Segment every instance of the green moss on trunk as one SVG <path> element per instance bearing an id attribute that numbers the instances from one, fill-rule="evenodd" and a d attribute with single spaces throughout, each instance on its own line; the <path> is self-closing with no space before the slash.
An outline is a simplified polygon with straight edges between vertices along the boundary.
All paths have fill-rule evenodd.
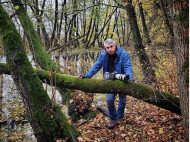
<path id="1" fill-rule="evenodd" d="M 127 83 L 122 81 L 116 80 L 112 81 L 112 80 L 92 79 L 81 79 L 77 77 L 73 76 L 65 75 L 61 74 L 57 74 L 53 76 L 56 76 L 56 85 L 59 87 L 63 87 L 67 88 L 80 90 L 85 92 L 96 93 L 109 93 L 124 94 L 129 95 L 138 99 L 148 102 L 157 106 L 163 108 L 180 115 L 181 114 L 180 107 L 179 98 L 172 95 L 168 93 L 157 90 L 155 90 L 147 86 L 133 82 L 131 82 Z M 48 81 L 49 75 L 48 77 L 49 72 L 48 71 L 36 70 L 36 71 L 38 75 L 41 79 L 42 80 L 46 79 Z"/>
<path id="2" fill-rule="evenodd" d="M 42 43 L 38 34 L 35 30 L 33 24 L 25 10 L 23 5 L 21 1 L 22 0 L 12 0 L 13 5 L 15 6 L 19 6 L 19 8 L 17 10 L 18 17 L 21 24 L 24 30 L 24 32 L 26 36 L 29 43 L 30 49 L 34 56 L 34 57 L 41 68 L 45 70 L 51 70 L 55 71 L 60 72 L 59 68 L 57 67 L 55 63 L 51 58 L 47 51 L 45 49 L 43 44 Z"/>
<path id="3" fill-rule="evenodd" d="M 68 120 L 61 111 L 59 107 L 57 107 L 55 103 L 53 108 L 52 103 L 42 85 L 42 81 L 38 77 L 32 67 L 32 66 L 27 57 L 24 49 L 22 45 L 22 41 L 20 36 L 11 20 L 6 12 L 0 4 L 0 30 L 2 38 L 3 45 L 5 49 L 7 57 L 7 63 L 8 69 L 11 69 L 11 73 L 13 76 L 14 81 L 22 97 L 24 104 L 26 108 L 28 119 L 34 131 L 34 133 L 38 141 L 54 141 L 58 138 L 66 138 L 71 140 L 71 131 L 75 137 L 78 133 L 74 127 L 67 123 Z"/>
<path id="4" fill-rule="evenodd" d="M 132 96 L 136 98 L 150 103 L 180 115 L 181 114 L 180 109 L 180 107 L 179 98 L 172 95 L 163 91 L 155 90 L 147 86 L 140 84 L 132 82 L 127 83 L 117 80 L 112 81 L 112 80 L 91 79 L 81 79 L 77 77 L 60 74 L 56 74 L 56 82 L 57 86 L 62 87 L 80 90 L 85 92 L 98 93 L 120 93 Z M 49 75 L 48 77 L 49 72 L 37 69 L 36 72 L 37 74 L 40 78 L 42 80 L 47 79 L 45 80 L 49 81 Z M 5 68 L 5 64 L 2 64 L 2 68 L 0 63 L 0 69 Z M 0 70 L 0 72 L 4 72 L 2 71 Z"/>

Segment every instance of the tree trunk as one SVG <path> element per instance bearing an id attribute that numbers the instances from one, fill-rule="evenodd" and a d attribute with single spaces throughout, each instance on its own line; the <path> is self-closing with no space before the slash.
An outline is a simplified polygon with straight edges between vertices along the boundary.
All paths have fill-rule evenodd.
<path id="1" fill-rule="evenodd" d="M 106 25 L 107 25 L 110 20 L 112 16 L 115 12 L 117 8 L 116 8 L 111 12 L 113 13 L 110 13 L 108 17 L 110 18 L 106 20 L 108 21 L 105 21 L 104 25 L 103 26 L 99 32 L 93 40 L 89 47 L 93 46 L 92 45 L 92 43 L 94 43 L 97 38 L 98 38 L 101 33 L 103 34 L 104 29 Z"/>
<path id="2" fill-rule="evenodd" d="M 41 26 L 42 24 L 41 29 L 43 36 L 45 45 L 45 49 L 48 50 L 50 49 L 51 45 L 49 36 L 47 32 L 44 24 L 41 18 Z"/>
<path id="3" fill-rule="evenodd" d="M 31 33 L 32 31 L 35 35 L 35 31 L 32 25 L 32 23 L 28 17 L 28 19 L 27 19 L 30 23 L 31 22 L 31 24 L 30 28 L 26 26 L 27 27 L 23 27 L 25 31 L 26 31 L 30 34 L 28 34 L 28 39 L 31 40 L 29 44 L 31 43 L 36 45 L 35 50 L 36 51 L 32 50 L 31 51 L 35 56 L 36 54 L 36 60 L 41 63 L 43 62 L 45 64 L 40 64 L 40 67 L 45 70 L 52 70 L 57 72 L 61 72 L 59 68 L 56 65 L 54 61 L 52 61 L 50 57 L 44 47 L 40 44 L 38 43 L 42 43 L 41 42 L 39 38 L 39 36 L 35 36 L 31 39 L 30 31 Z M 60 92 L 63 99 L 66 100 L 67 94 L 66 89 L 63 88 L 65 87 L 57 87 L 58 91 Z M 20 5 L 18 10 L 22 11 L 23 13 L 25 12 L 19 9 L 22 8 L 21 2 L 19 3 Z M 24 18 L 21 16 L 23 16 L 21 12 L 20 11 L 21 17 L 18 18 L 21 20 L 23 19 L 20 18 Z M 49 63 L 52 63 L 46 66 L 45 66 L 49 61 Z M 21 23 L 24 25 L 23 21 Z M 27 14 L 24 16 L 28 16 Z M 46 60 L 48 61 L 47 63 Z M 42 54 L 43 53 L 45 54 Z"/>
<path id="4" fill-rule="evenodd" d="M 85 40 L 85 48 L 89 48 L 87 46 L 87 42 L 89 45 L 89 39 L 88 39 L 90 35 L 90 31 L 92 26 L 93 18 L 93 16 L 92 16 L 94 12 L 94 8 L 93 6 L 91 13 L 91 17 L 90 21 L 87 32 L 85 33 L 87 34 Z M 94 2 L 93 3 L 94 5 Z"/>
<path id="5" fill-rule="evenodd" d="M 68 26 L 68 22 L 67 18 L 68 20 L 67 15 L 67 9 L 66 8 L 67 4 L 67 0 L 64 0 L 64 13 L 65 27 L 65 36 L 64 41 L 66 46 L 68 42 L 67 38 L 68 30 L 67 31 Z"/>
<path id="6" fill-rule="evenodd" d="M 62 2 L 61 16 L 60 19 L 59 26 L 58 30 L 57 37 L 60 42 L 61 39 L 60 38 L 61 36 L 62 26 L 64 14 L 63 12 L 64 10 L 64 3 Z"/>
<path id="7" fill-rule="evenodd" d="M 55 12 L 54 16 L 55 14 L 54 18 L 55 16 L 54 21 L 53 30 L 51 35 L 50 44 L 51 44 L 50 49 L 53 45 L 53 42 L 55 37 L 55 33 L 57 28 L 58 18 L 58 0 L 55 0 Z"/>
<path id="8" fill-rule="evenodd" d="M 118 22 L 119 13 L 117 9 L 116 10 L 114 24 L 113 29 L 112 33 L 113 32 L 110 37 L 111 38 L 113 38 L 113 34 L 115 31 L 116 26 L 118 25 L 117 20 Z"/>
<path id="9" fill-rule="evenodd" d="M 189 13 L 189 9 L 188 4 L 189 6 L 189 1 L 185 0 L 181 1 L 174 1 L 171 8 L 173 15 L 173 19 L 174 39 L 174 43 L 176 58 L 177 67 L 178 81 L 178 87 L 180 99 L 181 111 L 182 115 L 183 125 L 185 131 L 185 135 L 187 139 L 186 141 L 188 142 L 189 140 Z"/>
<path id="10" fill-rule="evenodd" d="M 87 34 L 86 33 L 86 10 L 84 10 L 82 16 L 82 25 L 81 23 L 83 31 L 83 35 Z M 83 3 L 83 8 L 86 9 L 86 1 L 84 0 Z M 85 38 L 82 39 L 83 44 L 85 44 Z"/>
<path id="11" fill-rule="evenodd" d="M 2 115 L 3 109 L 2 111 L 3 98 L 3 82 L 4 78 L 3 80 L 3 75 L 0 75 L 0 105 L 1 103 L 0 108 L 0 113 L 1 111 L 0 115 L 1 121 L 3 119 Z"/>
<path id="12" fill-rule="evenodd" d="M 49 50 L 51 45 L 50 42 L 49 36 L 47 32 L 44 24 L 42 20 L 43 12 L 44 14 L 44 9 L 46 1 L 47 0 L 43 0 L 42 9 L 42 10 L 40 14 L 40 23 L 42 24 L 41 29 L 43 36 L 46 50 Z"/>
<path id="13" fill-rule="evenodd" d="M 168 93 L 158 90 L 152 89 L 148 86 L 137 83 L 131 82 L 125 83 L 127 82 L 116 80 L 112 81 L 112 80 L 92 79 L 81 79 L 75 76 L 73 76 L 62 74 L 57 73 L 57 74 L 53 73 L 52 76 L 57 78 L 56 79 L 56 83 L 58 87 L 64 87 L 66 88 L 79 90 L 90 93 L 105 93 L 124 94 L 129 95 L 133 97 L 144 101 L 157 106 L 163 108 L 179 115 L 181 115 L 180 111 L 180 107 L 179 98 L 172 95 Z M 42 81 L 46 80 L 48 84 L 49 82 L 49 72 L 43 70 L 37 69 L 35 70 L 37 74 Z M 9 69 L 6 64 L 2 63 L 0 63 L 0 74 L 5 73 L 5 72 L 9 74 Z"/>
<path id="14" fill-rule="evenodd" d="M 171 40 L 171 48 L 173 51 L 174 47 L 174 35 L 173 28 L 169 20 L 169 19 L 166 8 L 165 9 L 164 1 L 162 0 L 160 0 L 160 7 L 163 14 L 165 23 L 167 28 L 169 31 L 170 36 Z M 167 2 L 166 0 L 165 2 Z"/>
<path id="15" fill-rule="evenodd" d="M 156 82 L 156 78 L 155 71 L 154 71 L 147 55 L 143 45 L 140 33 L 137 22 L 136 15 L 134 8 L 132 4 L 131 0 L 126 0 L 129 2 L 126 5 L 127 14 L 128 16 L 131 29 L 131 30 L 133 34 L 133 40 L 135 45 L 135 49 L 139 58 L 139 59 L 142 69 L 144 77 L 145 83 L 151 85 L 151 84 Z"/>
<path id="16" fill-rule="evenodd" d="M 18 13 L 18 17 L 26 35 L 28 40 L 31 52 L 33 53 L 34 59 L 39 65 L 42 69 L 48 70 L 59 71 L 59 70 L 56 65 L 52 60 L 50 56 L 46 50 L 45 49 L 41 41 L 39 36 L 35 30 L 33 26 L 32 22 L 28 16 L 22 4 L 21 0 L 12 0 L 13 5 L 15 6 L 19 6 Z"/>
<path id="17" fill-rule="evenodd" d="M 139 2 L 139 9 L 142 23 L 144 36 L 146 37 L 146 41 L 148 44 L 149 46 L 151 42 L 149 34 L 145 20 L 145 18 L 143 10 L 142 4 L 143 3 Z"/>
<path id="18" fill-rule="evenodd" d="M 168 110 L 177 114 L 180 114 L 180 109 L 179 98 L 172 95 L 168 93 L 157 90 L 151 89 L 150 87 L 140 84 L 132 82 L 126 83 L 122 81 L 116 80 L 112 81 L 112 80 L 92 79 L 81 79 L 74 76 L 70 76 L 56 73 L 56 83 L 58 87 L 62 87 L 64 86 L 66 88 L 80 90 L 85 92 L 94 93 L 105 93 L 124 94 L 129 95 L 136 98 L 155 105 L 159 107 L 164 108 Z M 46 79 L 48 82 L 48 76 L 49 72 L 40 70 L 36 70 L 36 71 L 38 75 L 41 79 L 42 80 Z"/>
<path id="19" fill-rule="evenodd" d="M 77 25 L 78 21 L 77 23 L 78 19 L 77 12 L 76 13 L 77 9 L 77 1 L 75 0 L 73 2 L 73 8 L 74 12 L 72 13 L 74 13 L 73 18 L 73 25 L 74 31 L 73 32 L 74 34 L 72 35 L 76 38 L 73 39 L 75 39 L 73 45 L 74 43 L 74 48 L 77 48 L 79 45 L 78 37 L 79 39 L 78 23 Z"/>
<path id="20" fill-rule="evenodd" d="M 47 0 L 43 0 L 42 5 L 41 12 L 40 14 L 39 7 L 38 0 L 34 1 L 36 2 L 33 1 L 33 5 L 35 5 L 35 10 L 33 6 L 30 6 L 31 9 L 36 17 L 37 23 L 37 32 L 40 38 L 40 29 L 41 29 L 44 41 L 44 44 L 47 50 L 51 49 L 50 48 L 50 40 L 47 32 L 45 28 L 45 26 L 42 20 L 43 15 L 44 13 L 44 9 L 46 1 Z M 26 8 L 25 9 L 26 11 Z"/>
<path id="21" fill-rule="evenodd" d="M 34 131 L 36 137 L 39 142 L 43 141 L 46 142 L 54 142 L 58 138 L 64 138 L 72 141 L 72 134 L 76 136 L 77 132 L 74 127 L 68 124 L 68 120 L 61 111 L 61 109 L 54 103 L 52 103 L 42 85 L 42 83 L 38 77 L 33 69 L 31 64 L 28 59 L 22 43 L 22 40 L 14 25 L 6 12 L 0 4 L 0 30 L 4 47 L 6 52 L 7 60 L 7 64 L 13 77 L 15 83 L 22 97 L 26 110 L 27 117 Z"/>

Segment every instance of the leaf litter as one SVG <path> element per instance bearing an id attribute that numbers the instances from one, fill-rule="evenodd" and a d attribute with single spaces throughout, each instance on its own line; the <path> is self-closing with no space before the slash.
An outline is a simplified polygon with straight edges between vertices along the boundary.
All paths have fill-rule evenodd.
<path id="1" fill-rule="evenodd" d="M 127 98 L 127 102 L 124 119 L 122 122 L 118 122 L 117 126 L 111 130 L 106 127 L 109 123 L 109 118 L 105 115 L 99 111 L 94 119 L 89 120 L 85 123 L 76 128 L 80 133 L 78 140 L 80 142 L 127 142 L 129 141 L 138 142 L 142 141 L 147 142 L 162 142 L 166 141 L 185 142 L 184 131 L 182 127 L 182 117 L 173 113 L 155 106 L 140 100 L 136 99 L 132 97 L 128 96 Z M 82 119 L 73 125 L 76 126 L 86 120 Z M 117 107 L 118 100 L 116 100 L 116 105 Z M 105 103 L 103 107 L 107 108 L 106 107 Z"/>

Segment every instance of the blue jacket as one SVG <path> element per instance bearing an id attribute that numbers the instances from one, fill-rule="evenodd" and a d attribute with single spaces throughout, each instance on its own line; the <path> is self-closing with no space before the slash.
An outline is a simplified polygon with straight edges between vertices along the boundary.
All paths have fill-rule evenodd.
<path id="1" fill-rule="evenodd" d="M 117 46 L 117 50 L 116 52 L 117 56 L 115 60 L 115 66 L 114 64 L 115 68 L 114 66 L 116 72 L 119 73 L 129 75 L 129 81 L 134 80 L 133 75 L 133 71 L 132 66 L 128 52 L 124 51 L 121 47 Z M 101 50 L 100 54 L 96 62 L 85 76 L 86 78 L 90 78 L 98 72 L 102 67 L 103 65 L 103 75 L 106 71 L 107 73 L 107 60 L 108 54 L 106 50 L 104 49 L 102 50 Z"/>

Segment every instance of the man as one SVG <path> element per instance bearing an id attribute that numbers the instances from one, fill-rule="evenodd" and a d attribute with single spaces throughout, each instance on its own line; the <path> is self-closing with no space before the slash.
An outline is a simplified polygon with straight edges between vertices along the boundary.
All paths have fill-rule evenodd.
<path id="1" fill-rule="evenodd" d="M 104 45 L 105 49 L 101 51 L 97 61 L 85 76 L 82 76 L 82 78 L 90 78 L 98 72 L 101 68 L 103 65 L 103 74 L 106 72 L 112 73 L 112 72 L 116 71 L 117 73 L 129 75 L 129 81 L 133 81 L 133 72 L 132 65 L 131 63 L 129 54 L 120 47 L 115 45 L 117 44 L 115 42 L 113 39 L 108 39 L 104 41 Z M 118 108 L 117 112 L 114 103 L 116 94 L 107 93 L 106 96 L 106 100 L 109 113 L 110 123 L 108 126 L 109 129 L 113 129 L 115 126 L 117 121 L 121 121 L 123 119 L 125 107 L 126 105 L 126 95 L 119 94 L 119 99 Z"/>

